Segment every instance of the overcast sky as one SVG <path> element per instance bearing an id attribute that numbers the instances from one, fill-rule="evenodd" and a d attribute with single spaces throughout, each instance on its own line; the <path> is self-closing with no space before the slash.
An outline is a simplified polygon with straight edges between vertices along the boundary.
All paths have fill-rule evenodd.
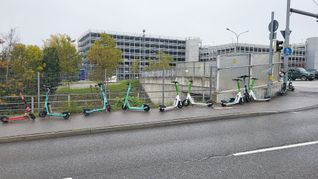
<path id="1" fill-rule="evenodd" d="M 82 34 L 89 29 L 136 33 L 142 33 L 142 29 L 146 29 L 146 34 L 168 36 L 185 38 L 188 37 L 200 37 L 204 45 L 216 45 L 235 42 L 237 38 L 230 32 L 224 29 L 229 28 L 239 33 L 248 30 L 249 32 L 240 36 L 239 41 L 245 43 L 268 44 L 268 24 L 270 20 L 271 11 L 275 11 L 275 17 L 279 22 L 279 30 L 285 29 L 286 9 L 286 4 L 287 0 L 0 0 L 0 34 L 4 34 L 8 32 L 10 28 L 16 28 L 19 36 L 22 43 L 30 44 L 43 45 L 42 41 L 48 38 L 52 34 L 61 33 L 70 35 L 73 38 L 77 38 Z M 314 18 L 302 16 L 297 14 L 291 14 L 291 43 L 297 43 L 304 42 L 306 38 L 318 36 L 318 23 Z M 318 13 L 318 5 L 313 2 L 316 0 L 291 0 L 291 7 L 297 9 L 308 11 L 314 13 Z M 279 33 L 278 38 L 282 38 Z"/>

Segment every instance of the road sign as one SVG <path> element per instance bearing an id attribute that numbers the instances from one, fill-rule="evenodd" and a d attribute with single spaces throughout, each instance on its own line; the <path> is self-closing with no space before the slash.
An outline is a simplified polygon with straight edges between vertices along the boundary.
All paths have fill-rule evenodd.
<path id="1" fill-rule="evenodd" d="M 280 31 L 284 39 L 285 39 L 285 34 L 286 36 L 285 30 L 281 30 L 283 31 Z M 292 32 L 290 29 L 289 34 Z"/>
<path id="2" fill-rule="evenodd" d="M 274 24 L 273 28 L 273 32 L 277 31 L 279 24 L 277 20 L 273 20 L 273 24 Z M 269 31 L 271 32 L 271 30 L 272 22 L 270 22 L 268 26 Z"/>
<path id="3" fill-rule="evenodd" d="M 285 48 L 284 47 L 283 52 L 284 56 L 290 56 L 292 53 L 292 49 L 289 47 Z"/>

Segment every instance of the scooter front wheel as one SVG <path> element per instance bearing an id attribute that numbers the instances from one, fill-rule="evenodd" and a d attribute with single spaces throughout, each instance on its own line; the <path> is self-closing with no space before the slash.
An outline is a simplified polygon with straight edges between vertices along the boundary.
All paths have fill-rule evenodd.
<path id="1" fill-rule="evenodd" d="M 108 104 L 106 107 L 107 112 L 111 112 L 111 105 Z"/>
<path id="2" fill-rule="evenodd" d="M 182 101 L 183 106 L 187 107 L 190 103 L 190 100 L 186 99 Z"/>
<path id="3" fill-rule="evenodd" d="M 70 113 L 68 112 L 63 112 L 62 115 L 63 113 L 63 117 L 65 120 L 69 119 L 70 115 Z"/>
<path id="4" fill-rule="evenodd" d="M 6 116 L 1 116 L 0 119 L 2 123 L 8 123 L 8 117 Z"/>
<path id="5" fill-rule="evenodd" d="M 39 117 L 43 118 L 46 117 L 47 113 L 46 111 L 40 111 L 39 113 Z"/>
<path id="6" fill-rule="evenodd" d="M 147 112 L 150 110 L 150 106 L 146 104 L 142 105 L 144 106 L 144 111 Z"/>
<path id="7" fill-rule="evenodd" d="M 126 105 L 122 105 L 122 110 L 126 111 L 128 109 Z"/>
<path id="8" fill-rule="evenodd" d="M 177 105 L 177 106 L 180 110 L 183 106 L 182 102 L 180 100 Z"/>

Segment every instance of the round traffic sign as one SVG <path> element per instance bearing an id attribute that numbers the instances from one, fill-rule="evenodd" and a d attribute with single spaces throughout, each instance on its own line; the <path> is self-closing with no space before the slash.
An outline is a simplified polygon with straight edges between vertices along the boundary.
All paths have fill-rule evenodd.
<path id="1" fill-rule="evenodd" d="M 278 28 L 279 24 L 277 20 L 273 20 L 273 32 L 276 32 Z M 269 31 L 271 32 L 271 30 L 272 22 L 270 22 L 268 26 Z"/>

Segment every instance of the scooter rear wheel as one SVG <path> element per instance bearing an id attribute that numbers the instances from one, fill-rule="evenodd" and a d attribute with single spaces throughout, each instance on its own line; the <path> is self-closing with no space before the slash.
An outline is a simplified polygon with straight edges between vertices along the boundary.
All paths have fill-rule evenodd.
<path id="1" fill-rule="evenodd" d="M 186 99 L 182 101 L 183 106 L 187 107 L 190 103 L 190 100 Z"/>
<path id="2" fill-rule="evenodd" d="M 144 111 L 147 112 L 150 110 L 150 106 L 146 104 L 142 105 L 144 106 Z"/>
<path id="3" fill-rule="evenodd" d="M 29 116 L 32 120 L 35 120 L 36 118 L 36 116 L 32 113 L 30 113 Z"/>
<path id="4" fill-rule="evenodd" d="M 87 113 L 88 110 L 91 110 L 89 109 L 83 109 L 83 112 L 84 116 L 89 116 L 90 113 Z"/>
<path id="5" fill-rule="evenodd" d="M 1 116 L 0 119 L 2 123 L 8 123 L 8 117 L 6 116 Z"/>
<path id="6" fill-rule="evenodd" d="M 66 120 L 69 119 L 70 115 L 70 113 L 68 112 L 64 112 L 61 114 L 65 115 L 62 117 Z"/>

